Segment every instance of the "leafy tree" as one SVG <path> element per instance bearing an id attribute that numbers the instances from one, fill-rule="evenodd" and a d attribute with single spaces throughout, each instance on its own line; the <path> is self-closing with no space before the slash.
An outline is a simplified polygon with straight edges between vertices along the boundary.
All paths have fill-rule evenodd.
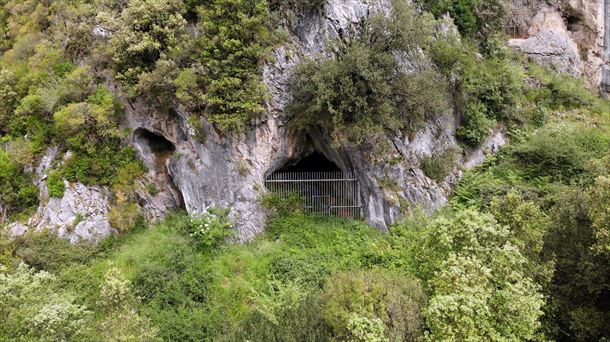
<path id="1" fill-rule="evenodd" d="M 607 154 L 610 147 L 610 138 L 606 131 L 581 125 L 551 124 L 537 131 L 526 141 L 515 145 L 512 150 L 512 154 L 516 159 L 517 165 L 524 169 L 530 178 L 545 177 L 568 184 L 591 184 L 595 175 L 589 174 L 589 166 L 597 160 Z"/>
<path id="2" fill-rule="evenodd" d="M 595 232 L 596 242 L 594 249 L 598 254 L 610 254 L 610 175 L 608 176 L 601 176 L 597 178 L 590 192 L 588 201 L 591 205 L 589 212 L 589 216 L 591 220 L 593 228 Z"/>
<path id="3" fill-rule="evenodd" d="M 186 21 L 182 16 L 184 9 L 183 2 L 175 0 L 138 0 L 126 2 L 124 7 L 120 6 L 113 11 L 101 12 L 98 16 L 98 20 L 110 31 L 111 37 L 107 47 L 113 68 L 116 72 L 116 77 L 128 87 L 132 87 L 138 84 L 140 75 L 153 69 L 157 61 L 168 57 L 178 47 L 179 43 L 185 36 Z M 137 95 L 134 88 L 130 88 L 132 95 Z"/>
<path id="4" fill-rule="evenodd" d="M 555 273 L 548 291 L 550 298 L 545 329 L 549 331 L 549 335 L 560 340 L 575 340 L 580 341 L 601 340 L 610 338 L 606 328 L 610 322 L 610 300 L 610 256 L 607 252 L 606 232 L 607 220 L 603 219 L 607 212 L 607 178 L 601 177 L 591 187 L 585 190 L 563 188 L 551 212 L 552 220 L 549 231 L 545 238 L 545 253 L 555 257 Z"/>
<path id="5" fill-rule="evenodd" d="M 21 264 L 13 273 L 8 273 L 5 267 L 0 265 L 0 313 L 4 319 L 0 327 L 0 337 L 4 340 L 29 340 L 62 341 L 76 339 L 83 336 L 90 313 L 86 308 L 75 303 L 71 296 L 54 291 L 52 286 L 56 280 L 55 276 L 44 271 L 36 272 L 25 264 Z"/>
<path id="6" fill-rule="evenodd" d="M 19 213 L 38 204 L 38 188 L 32 183 L 32 173 L 25 170 L 23 165 L 18 163 L 18 157 L 13 153 L 0 149 L 0 223 L 6 223 L 9 217 Z"/>
<path id="7" fill-rule="evenodd" d="M 101 288 L 99 300 L 97 306 L 100 311 L 105 313 L 105 317 L 99 325 L 98 330 L 96 335 L 100 337 L 102 341 L 145 341 L 147 342 L 162 341 L 158 336 L 158 329 L 152 326 L 149 320 L 138 313 L 136 308 L 137 300 L 132 293 L 129 282 L 125 279 L 117 268 L 112 268 L 107 271 Z"/>
<path id="8" fill-rule="evenodd" d="M 186 50 L 193 62 L 189 67 L 183 68 L 176 80 L 177 93 L 180 100 L 190 109 L 203 115 L 223 131 L 231 130 L 242 131 L 245 126 L 264 113 L 265 109 L 263 105 L 266 98 L 266 89 L 260 75 L 259 62 L 269 51 L 275 39 L 270 26 L 270 14 L 266 0 L 205 0 L 198 9 L 200 35 L 194 40 L 194 44 Z"/>
<path id="9" fill-rule="evenodd" d="M 500 341 L 509 340 L 529 340 L 533 338 L 540 326 L 539 318 L 542 314 L 541 308 L 544 302 L 539 288 L 524 271 L 523 267 L 527 261 L 516 246 L 509 241 L 510 234 L 507 228 L 498 224 L 491 216 L 468 209 L 457 213 L 453 219 L 441 218 L 434 220 L 428 228 L 429 234 L 425 249 L 423 274 L 429 281 L 432 291 L 429 307 L 425 310 L 427 329 L 426 340 L 432 341 L 441 340 L 449 341 L 482 340 Z"/>
<path id="10" fill-rule="evenodd" d="M 416 280 L 379 269 L 373 269 L 339 274 L 330 278 L 325 286 L 324 296 L 326 301 L 324 316 L 332 330 L 332 335 L 337 339 L 343 340 L 366 341 L 363 336 L 367 335 L 374 336 L 380 341 L 417 341 L 422 334 L 423 326 L 423 320 L 421 313 L 426 301 L 426 296 Z"/>
<path id="11" fill-rule="evenodd" d="M 508 2 L 505 0 L 419 0 L 427 10 L 438 16 L 448 13 L 450 14 L 459 30 L 464 36 L 475 37 L 483 39 L 489 38 L 491 35 L 500 30 L 504 19 L 508 13 Z"/>
<path id="12" fill-rule="evenodd" d="M 304 62 L 297 71 L 291 87 L 294 99 L 287 111 L 298 128 L 307 128 L 312 125 L 320 126 L 333 133 L 338 140 L 350 141 L 358 143 L 387 129 L 391 130 L 406 129 L 414 132 L 427 119 L 445 109 L 444 92 L 439 76 L 427 66 L 419 49 L 428 45 L 432 32 L 429 17 L 416 12 L 406 1 L 392 1 L 393 10 L 390 14 L 376 13 L 365 19 L 361 31 L 347 32 L 330 47 L 333 57 Z"/>
<path id="13" fill-rule="evenodd" d="M 23 94 L 21 94 L 17 86 L 18 82 L 18 77 L 13 72 L 4 69 L 0 69 L 0 102 L 3 104 L 0 108 L 0 133 L 5 134 L 7 133 L 8 124 L 19 101 Z"/>
<path id="14" fill-rule="evenodd" d="M 543 252 L 544 242 L 544 237 L 548 230 L 550 220 L 547 214 L 534 202 L 525 200 L 522 194 L 516 190 L 511 190 L 505 196 L 493 198 L 489 205 L 489 211 L 500 224 L 509 228 L 509 241 L 516 246 L 527 260 L 525 267 L 525 273 L 531 275 L 538 285 L 548 286 L 551 280 L 554 265 L 552 260 L 549 256 L 545 256 Z"/>

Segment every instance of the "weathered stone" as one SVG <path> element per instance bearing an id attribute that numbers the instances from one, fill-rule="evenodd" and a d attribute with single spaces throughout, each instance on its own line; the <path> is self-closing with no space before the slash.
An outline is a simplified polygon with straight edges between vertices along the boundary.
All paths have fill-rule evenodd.
<path id="1" fill-rule="evenodd" d="M 66 189 L 62 198 L 50 198 L 44 203 L 40 205 L 35 215 L 30 218 L 27 223 L 14 223 L 9 226 L 9 234 L 14 237 L 22 235 L 28 230 L 33 229 L 38 232 L 45 230 L 56 233 L 60 238 L 68 240 L 73 244 L 82 240 L 96 243 L 107 237 L 116 230 L 109 226 L 107 214 L 109 210 L 109 191 L 101 187 L 91 186 L 86 186 L 82 184 L 65 182 Z"/>
<path id="2" fill-rule="evenodd" d="M 455 136 L 456 120 L 452 114 L 444 114 L 433 120 L 412 138 L 388 135 L 380 145 L 384 150 L 377 146 L 338 146 L 325 131 L 311 130 L 306 133 L 287 131 L 284 110 L 291 99 L 288 84 L 292 71 L 301 59 L 324 53 L 324 39 L 335 37 L 343 30 L 356 29 L 361 17 L 380 10 L 389 11 L 389 1 L 378 2 L 374 5 L 360 0 L 329 0 L 322 14 L 303 18 L 298 31 L 291 44 L 275 49 L 272 60 L 263 66 L 263 77 L 270 95 L 267 104 L 268 115 L 242 135 L 220 134 L 203 118 L 199 118 L 206 141 L 199 141 L 197 129 L 188 122 L 189 113 L 177 109 L 169 113 L 160 113 L 140 102 L 128 106 L 125 126 L 135 131 L 133 143 L 150 169 L 155 163 L 150 151 L 137 136 L 138 130 L 144 129 L 164 137 L 175 146 L 175 150 L 166 162 L 169 178 L 180 194 L 187 211 L 192 214 L 202 212 L 211 206 L 231 207 L 239 241 L 247 241 L 264 230 L 266 216 L 259 199 L 265 194 L 264 183 L 267 176 L 282 167 L 287 161 L 297 159 L 314 150 L 322 154 L 344 171 L 354 171 L 360 184 L 364 215 L 368 223 L 382 230 L 387 230 L 390 224 L 403 217 L 404 213 L 420 205 L 429 213 L 445 204 L 450 191 L 461 175 L 458 165 L 445 182 L 437 182 L 427 178 L 419 166 L 420 155 L 428 155 L 457 147 Z M 383 179 L 390 179 L 398 185 L 391 189 L 383 189 Z M 392 164 L 385 162 L 388 156 L 400 161 Z M 446 19 L 444 31 L 453 31 Z"/>
<path id="3" fill-rule="evenodd" d="M 553 2 L 525 0 L 510 1 L 511 9 L 508 32 L 516 39 L 510 39 L 509 44 L 525 52 L 539 63 L 556 68 L 558 71 L 584 78 L 591 88 L 598 88 L 602 81 L 602 69 L 610 63 L 610 59 L 604 59 L 604 1 L 572 0 L 561 0 Z"/>
<path id="4" fill-rule="evenodd" d="M 559 72 L 569 74 L 575 77 L 581 76 L 583 67 L 579 53 L 577 44 L 572 40 L 564 22 L 559 13 L 554 11 L 542 11 L 533 19 L 533 24 L 528 32 L 530 37 L 526 39 L 512 39 L 508 41 L 509 46 L 515 47 L 526 53 L 537 62 L 541 64 L 551 66 Z"/>

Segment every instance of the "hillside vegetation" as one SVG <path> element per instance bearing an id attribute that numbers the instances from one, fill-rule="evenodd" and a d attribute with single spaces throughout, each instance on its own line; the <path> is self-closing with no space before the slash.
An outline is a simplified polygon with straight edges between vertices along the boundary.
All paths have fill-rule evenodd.
<path id="1" fill-rule="evenodd" d="M 115 212 L 121 233 L 97 245 L 67 243 L 48 232 L 31 232 L 11 241 L 0 234 L 0 341 L 526 341 L 531 340 L 586 341 L 610 339 L 610 171 L 610 103 L 587 90 L 582 82 L 546 69 L 505 48 L 499 28 L 507 6 L 502 0 L 394 1 L 392 15 L 373 15 L 362 21 L 363 28 L 326 43 L 330 54 L 302 60 L 291 82 L 292 102 L 286 110 L 293 127 L 322 127 L 340 143 L 358 146 L 394 130 L 411 134 L 440 112 L 454 111 L 461 119 L 457 135 L 465 151 L 483 142 L 492 128 L 504 127 L 511 142 L 480 166 L 464 173 L 447 206 L 429 218 L 416 210 L 383 234 L 359 221 L 308 216 L 298 208 L 298 199 L 261 198 L 271 215 L 265 233 L 246 245 L 233 244 L 228 208 L 215 208 L 192 218 L 178 211 L 160 223 L 148 224 L 134 214 L 134 182 L 145 170 L 119 127 L 126 101 L 140 99 L 160 109 L 182 106 L 195 118 L 203 116 L 221 132 L 239 135 L 265 115 L 266 92 L 261 69 L 275 47 L 289 42 L 302 16 L 322 11 L 325 1 L 207 0 L 62 1 L 0 0 L 0 224 L 27 219 L 38 205 L 39 189 L 33 182 L 33 167 L 46 148 L 56 146 L 63 162 L 54 164 L 46 181 L 51 197 L 62 197 L 65 180 L 111 187 Z M 431 178 L 443 179 L 454 153 L 429 157 L 424 168 Z M 447 12 L 455 19 L 456 31 L 441 17 Z"/>

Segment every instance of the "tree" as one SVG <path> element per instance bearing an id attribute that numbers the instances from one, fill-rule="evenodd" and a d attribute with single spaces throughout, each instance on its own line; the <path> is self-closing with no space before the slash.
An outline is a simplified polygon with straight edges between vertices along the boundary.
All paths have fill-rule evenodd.
<path id="1" fill-rule="evenodd" d="M 383 133 L 385 129 L 392 130 L 406 129 L 411 132 L 416 131 L 427 119 L 446 109 L 445 92 L 439 75 L 427 65 L 426 59 L 421 50 L 429 45 L 432 32 L 430 18 L 414 10 L 406 1 L 394 0 L 392 13 L 375 13 L 364 19 L 360 30 L 353 32 L 347 30 L 329 46 L 332 57 L 306 61 L 299 67 L 291 85 L 294 100 L 287 109 L 296 127 L 306 129 L 311 126 L 321 126 L 340 140 L 358 143 Z"/>
<path id="2" fill-rule="evenodd" d="M 37 272 L 25 264 L 21 264 L 13 273 L 8 273 L 6 268 L 0 264 L 0 315 L 4 321 L 0 325 L 0 340 L 25 340 L 56 341 L 75 340 L 83 336 L 90 313 L 85 307 L 74 303 L 74 298 L 66 294 L 54 291 L 53 284 L 56 280 L 55 276 L 44 271 Z"/>
<path id="3" fill-rule="evenodd" d="M 116 78 L 128 87 L 128 91 L 133 95 L 138 95 L 134 86 L 138 84 L 140 75 L 153 70 L 157 61 L 168 58 L 174 51 L 185 37 L 186 21 L 182 15 L 185 9 L 182 1 L 174 0 L 138 0 L 126 2 L 126 6 L 99 13 L 98 20 L 112 34 L 106 50 L 109 55 L 112 66 L 116 73 Z"/>
<path id="4" fill-rule="evenodd" d="M 425 259 L 429 261 L 424 273 L 428 278 L 432 293 L 429 305 L 425 312 L 427 328 L 426 341 L 479 341 L 532 340 L 540 326 L 539 318 L 542 314 L 543 297 L 540 293 L 540 289 L 524 271 L 523 267 L 527 261 L 516 246 L 510 242 L 510 234 L 507 227 L 499 225 L 490 215 L 482 214 L 470 209 L 456 213 L 453 219 L 441 218 L 434 220 L 428 228 Z"/>
<path id="5" fill-rule="evenodd" d="M 548 233 L 545 238 L 544 253 L 555 257 L 555 273 L 551 284 L 548 289 L 550 300 L 546 324 L 546 328 L 551 336 L 559 340 L 568 340 L 585 341 L 609 339 L 610 335 L 607 328 L 610 323 L 610 256 L 607 248 L 608 206 L 608 177 L 599 177 L 593 185 L 586 189 L 564 189 L 557 197 L 549 215 L 552 219 Z"/>
<path id="6" fill-rule="evenodd" d="M 113 267 L 108 270 L 101 287 L 100 296 L 97 305 L 98 309 L 105 314 L 105 317 L 97 328 L 98 330 L 96 335 L 103 341 L 113 342 L 115 341 L 126 342 L 133 341 L 152 342 L 161 340 L 158 336 L 158 330 L 153 326 L 147 318 L 139 314 L 136 309 L 137 300 L 133 295 L 129 281 L 126 280 L 118 269 Z"/>

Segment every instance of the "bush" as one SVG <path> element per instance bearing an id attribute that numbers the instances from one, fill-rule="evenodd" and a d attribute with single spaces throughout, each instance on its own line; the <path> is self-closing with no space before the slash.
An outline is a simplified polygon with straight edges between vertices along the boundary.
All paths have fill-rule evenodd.
<path id="1" fill-rule="evenodd" d="M 558 340 L 567 339 L 581 341 L 609 339 L 610 335 L 606 328 L 610 322 L 608 315 L 610 304 L 607 299 L 610 295 L 610 256 L 606 249 L 607 238 L 603 226 L 608 221 L 598 221 L 603 215 L 599 209 L 607 204 L 608 186 L 603 178 L 599 178 L 596 183 L 585 189 L 564 189 L 555 197 L 555 204 L 550 212 L 551 221 L 549 231 L 545 236 L 544 247 L 544 254 L 554 256 L 555 272 L 552 282 L 547 291 L 550 299 L 545 327 L 550 336 Z M 602 222 L 602 226 L 597 226 Z"/>
<path id="2" fill-rule="evenodd" d="M 57 277 L 44 271 L 36 272 L 25 264 L 21 264 L 12 274 L 7 272 L 5 266 L 0 266 L 0 314 L 3 318 L 3 322 L 0 326 L 0 338 L 4 340 L 33 340 L 54 341 L 77 340 L 82 337 L 89 319 L 90 313 L 85 307 L 74 303 L 73 298 L 66 294 L 55 292 L 53 286 Z"/>
<path id="3" fill-rule="evenodd" d="M 362 335 L 371 334 L 380 340 L 401 341 L 417 341 L 423 333 L 423 319 L 420 313 L 426 302 L 426 295 L 416 280 L 379 269 L 342 273 L 330 278 L 324 287 L 324 295 L 326 303 L 324 315 L 332 331 L 332 336 L 337 339 L 363 341 Z M 379 328 L 376 322 L 380 322 L 382 335 L 379 337 Z"/>
<path id="4" fill-rule="evenodd" d="M 13 153 L 9 153 L 0 148 L 0 223 L 4 223 L 11 217 L 34 207 L 38 204 L 38 187 L 34 185 L 32 181 L 33 175 L 24 169 L 24 165 L 17 164 L 17 157 Z"/>
<path id="5" fill-rule="evenodd" d="M 181 1 L 138 0 L 122 3 L 114 9 L 110 8 L 98 14 L 98 19 L 112 34 L 107 49 L 117 79 L 127 86 L 127 90 L 133 95 L 137 95 L 135 86 L 138 84 L 140 75 L 153 69 L 158 61 L 175 52 L 181 42 L 186 36 L 186 21 L 183 17 L 184 7 Z"/>
<path id="6" fill-rule="evenodd" d="M 17 106 L 21 97 L 23 96 L 18 86 L 18 76 L 14 73 L 3 68 L 0 71 L 0 102 L 4 104 L 0 107 L 0 133 L 4 134 L 8 133 L 7 129 L 13 115 L 13 112 Z"/>
<path id="7" fill-rule="evenodd" d="M 183 69 L 176 80 L 179 98 L 194 112 L 204 113 L 207 119 L 224 131 L 243 131 L 246 126 L 265 112 L 264 103 L 266 96 L 266 90 L 261 78 L 259 62 L 269 51 L 275 39 L 270 26 L 270 16 L 267 1 L 261 0 L 248 1 L 242 0 L 208 0 L 204 5 L 197 8 L 200 34 L 192 45 L 185 48 L 185 52 L 193 61 L 191 66 Z"/>
<path id="8" fill-rule="evenodd" d="M 43 270 L 55 273 L 72 264 L 84 264 L 97 253 L 97 247 L 86 243 L 81 243 L 73 245 L 66 240 L 59 239 L 57 236 L 45 230 L 41 232 L 30 231 L 14 240 L 13 244 L 14 251 L 13 253 L 17 260 L 27 264 L 37 270 Z"/>
<path id="9" fill-rule="evenodd" d="M 187 224 L 176 227 L 182 233 L 187 234 L 195 243 L 198 247 L 204 250 L 210 250 L 215 248 L 224 243 L 230 237 L 234 235 L 233 224 L 229 219 L 230 209 L 223 209 L 211 207 L 205 213 L 193 215 Z"/>
<path id="10" fill-rule="evenodd" d="M 536 64 L 530 63 L 528 67 L 528 75 L 536 80 L 540 82 L 540 86 L 527 89 L 527 97 L 532 103 L 539 104 L 553 110 L 561 111 L 572 109 L 577 109 L 580 111 L 589 111 L 597 115 L 603 115 L 610 112 L 610 102 L 601 98 L 595 94 L 588 90 L 583 80 L 567 75 L 563 75 L 549 70 Z"/>
<path id="11" fill-rule="evenodd" d="M 549 224 L 549 218 L 535 202 L 526 200 L 520 192 L 516 190 L 512 190 L 506 194 L 506 196 L 494 198 L 489 205 L 489 211 L 494 217 L 499 224 L 509 227 L 510 231 L 509 239 L 521 252 L 527 259 L 526 270 L 526 274 L 530 274 L 537 284 L 548 285 L 551 280 L 553 272 L 553 265 L 552 260 L 548 260 L 548 256 L 543 255 L 544 236 L 547 232 Z"/>
<path id="12" fill-rule="evenodd" d="M 544 302 L 539 288 L 524 271 L 523 267 L 527 261 L 516 247 L 509 240 L 509 232 L 507 228 L 498 224 L 491 216 L 467 209 L 457 213 L 453 219 L 439 218 L 433 221 L 428 228 L 428 239 L 422 257 L 422 274 L 432 289 L 430 303 L 425 313 L 427 327 L 426 340 L 431 341 L 444 340 L 448 341 L 479 340 L 501 341 L 506 340 L 530 340 L 535 336 L 540 326 L 541 309 Z"/>
<path id="13" fill-rule="evenodd" d="M 328 328 L 321 314 L 323 310 L 323 302 L 320 296 L 316 293 L 310 293 L 308 294 L 299 294 L 298 298 L 293 298 L 286 300 L 280 300 L 279 296 L 275 295 L 268 299 L 275 302 L 276 309 L 271 312 L 258 309 L 249 314 L 244 320 L 240 322 L 236 330 L 221 340 L 232 341 L 288 341 L 321 342 L 329 340 L 328 333 Z"/>
<path id="14" fill-rule="evenodd" d="M 490 37 L 494 33 L 501 30 L 501 26 L 505 17 L 508 13 L 508 3 L 504 0 L 419 0 L 427 10 L 431 12 L 438 17 L 446 13 L 450 14 L 459 30 L 465 36 L 476 37 L 484 40 Z"/>
<path id="15" fill-rule="evenodd" d="M 422 169 L 427 176 L 437 181 L 442 181 L 453 171 L 455 164 L 458 152 L 454 149 L 447 149 L 449 150 L 430 156 L 426 156 L 422 157 L 421 161 L 421 165 Z"/>
<path id="16" fill-rule="evenodd" d="M 55 197 L 59 198 L 63 197 L 65 189 L 65 184 L 61 176 L 58 172 L 51 171 L 48 175 L 46 182 L 48 190 L 49 197 Z"/>
<path id="17" fill-rule="evenodd" d="M 135 203 L 127 202 L 122 202 L 114 205 L 111 209 L 108 214 L 108 220 L 110 225 L 114 228 L 121 232 L 125 232 L 130 230 L 134 228 L 138 222 L 140 218 L 139 206 Z"/>
<path id="18" fill-rule="evenodd" d="M 523 117 L 521 110 L 521 104 L 523 100 L 523 86 L 524 74 L 522 67 L 504 59 L 498 58 L 483 59 L 476 56 L 477 50 L 467 43 L 461 42 L 458 37 L 451 36 L 446 38 L 438 39 L 433 43 L 430 49 L 431 58 L 445 76 L 453 85 L 454 106 L 462 116 L 462 121 L 457 133 L 458 137 L 468 145 L 475 146 L 483 142 L 497 122 L 502 122 L 509 125 L 522 124 L 531 118 Z"/>
<path id="19" fill-rule="evenodd" d="M 292 215 L 297 215 L 303 212 L 303 199 L 296 193 L 292 193 L 285 197 L 283 197 L 275 193 L 268 193 L 263 197 L 261 202 L 263 206 L 270 211 L 271 217 L 277 217 L 281 218 L 286 217 Z"/>
<path id="20" fill-rule="evenodd" d="M 394 1 L 392 14 L 377 14 L 368 19 L 359 33 L 347 33 L 344 39 L 335 41 L 329 49 L 336 55 L 331 58 L 321 58 L 315 61 L 306 61 L 299 67 L 290 86 L 294 99 L 287 111 L 296 127 L 306 129 L 311 126 L 321 126 L 340 140 L 360 143 L 367 138 L 372 138 L 388 129 L 392 130 L 405 129 L 414 132 L 431 116 L 445 110 L 445 91 L 439 76 L 421 60 L 418 49 L 428 44 L 428 37 L 432 31 L 429 18 L 417 12 L 403 1 Z M 400 59 L 410 59 L 412 71 L 407 72 Z"/>
<path id="21" fill-rule="evenodd" d="M 148 318 L 141 316 L 136 310 L 137 299 L 133 296 L 129 282 L 125 280 L 119 270 L 115 268 L 112 268 L 107 271 L 104 281 L 101 286 L 100 294 L 97 306 L 100 311 L 105 313 L 105 317 L 98 327 L 98 335 L 102 341 L 148 341 L 152 342 L 157 341 L 163 341 L 158 336 L 158 329 L 152 326 Z"/>
<path id="22" fill-rule="evenodd" d="M 567 183 L 591 182 L 593 180 L 587 175 L 588 167 L 594 160 L 604 156 L 610 148 L 610 139 L 605 131 L 595 128 L 589 128 L 581 126 L 555 125 L 550 125 L 534 133 L 530 138 L 513 147 L 512 153 L 520 167 L 524 169 L 530 178 L 545 177 L 550 177 L 555 180 Z"/>

